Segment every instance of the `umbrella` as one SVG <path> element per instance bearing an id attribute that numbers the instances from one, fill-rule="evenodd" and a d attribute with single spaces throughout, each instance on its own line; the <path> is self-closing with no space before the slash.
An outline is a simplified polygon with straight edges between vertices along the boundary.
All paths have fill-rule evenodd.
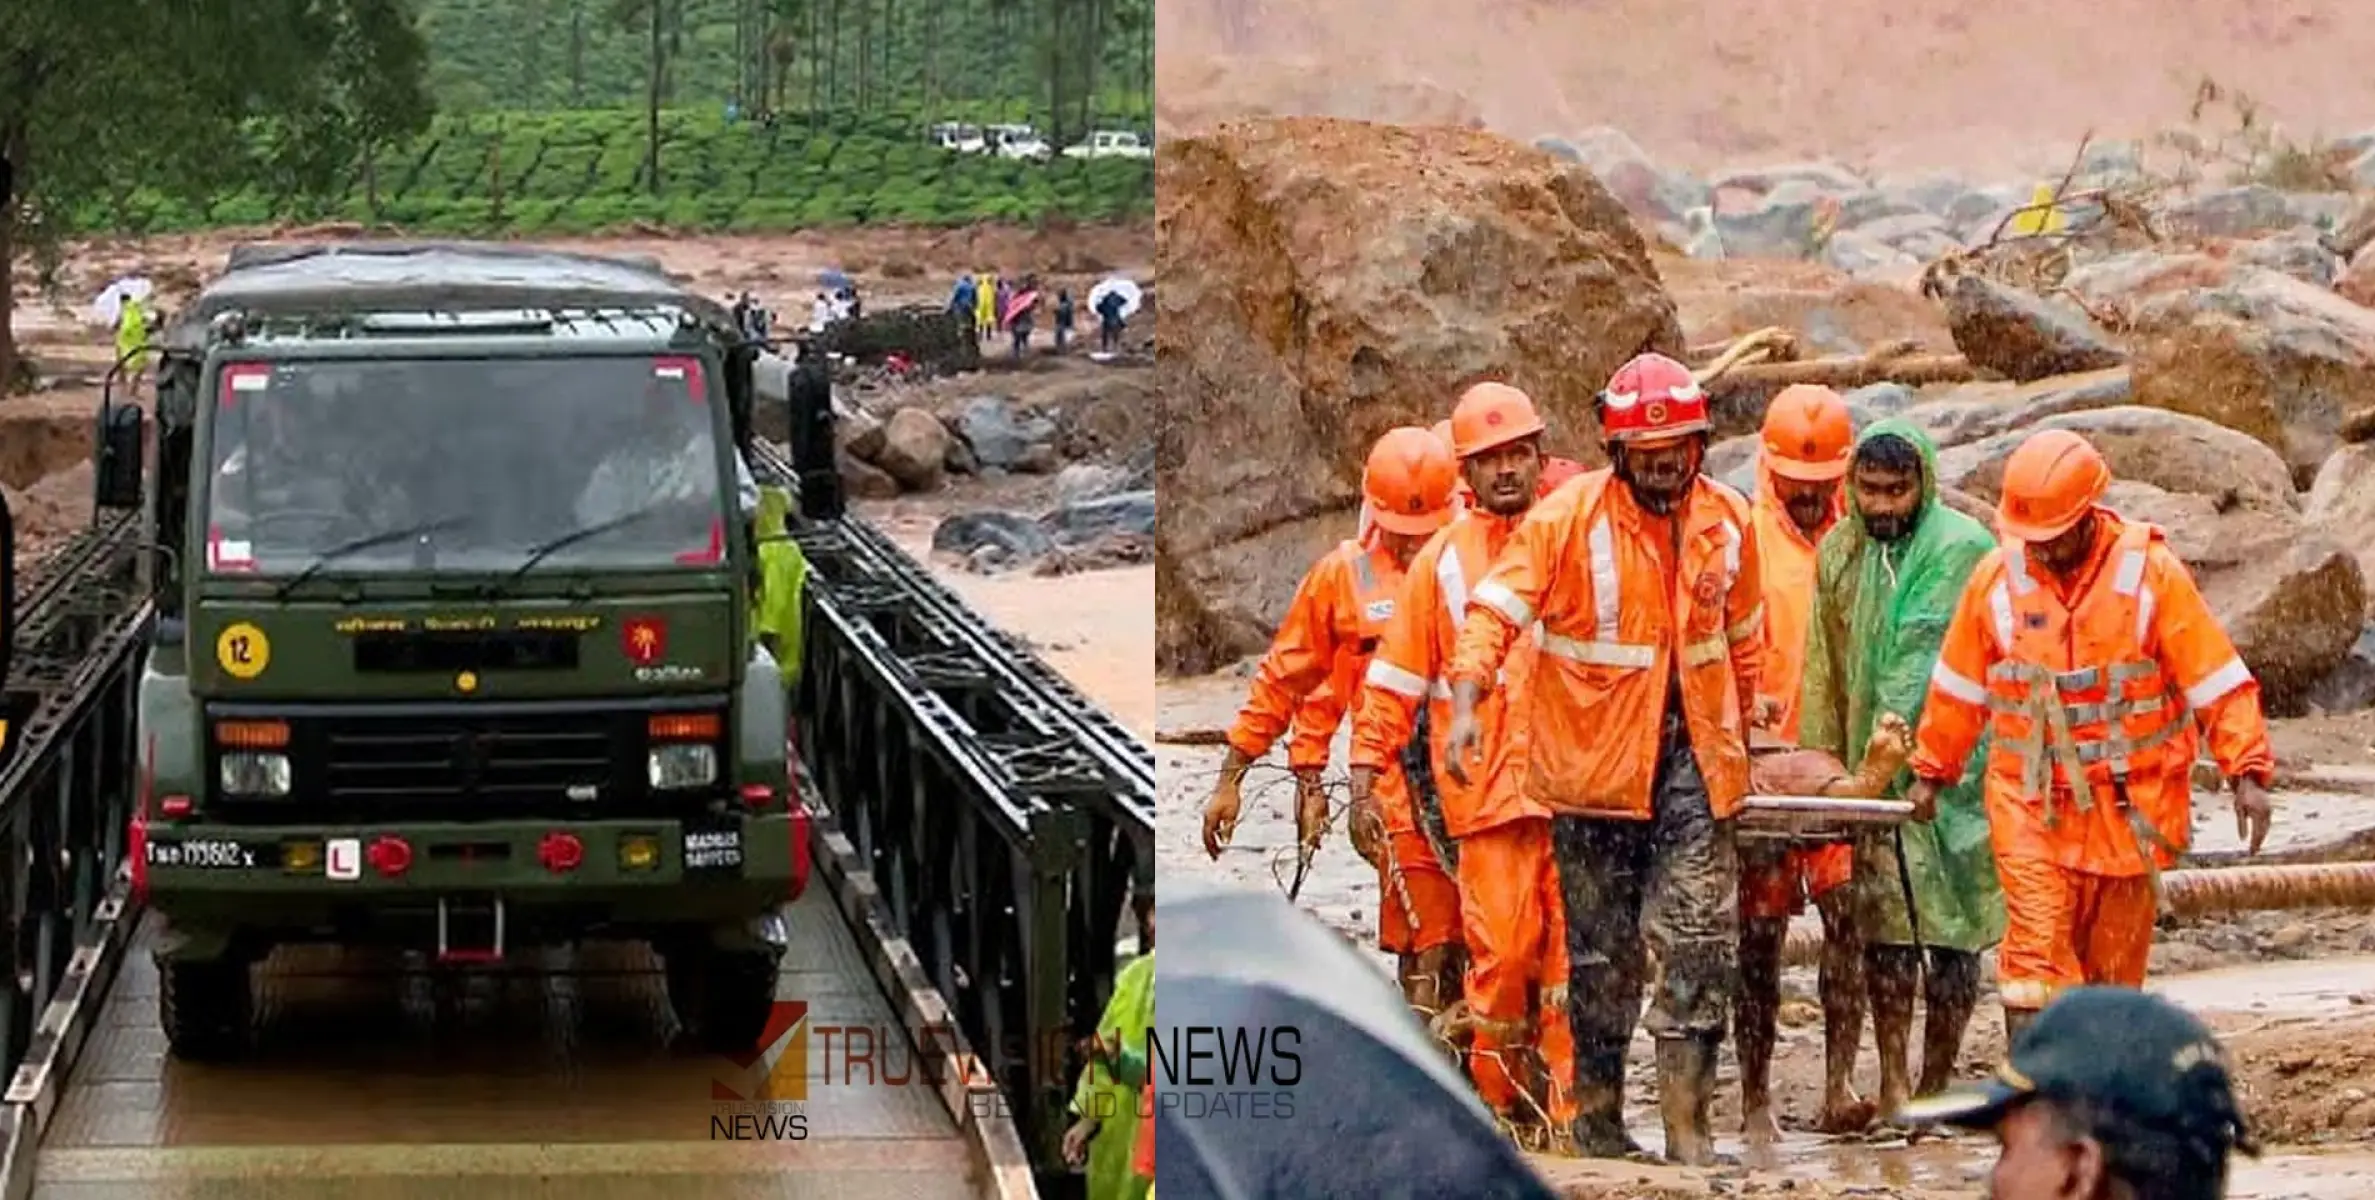
<path id="1" fill-rule="evenodd" d="M 1118 292 L 1123 298 L 1121 314 L 1125 319 L 1134 313 L 1141 305 L 1143 296 L 1142 290 L 1135 282 L 1125 277 L 1113 276 L 1100 282 L 1088 293 L 1087 306 L 1090 312 L 1099 312 L 1098 306 L 1104 295 L 1110 292 Z"/>
<path id="2" fill-rule="evenodd" d="M 1284 1197 L 1372 1195 L 1449 1196 L 1549 1200 L 1555 1194 L 1532 1173 L 1381 972 L 1342 938 L 1271 891 L 1235 889 L 1166 878 L 1160 908 L 1163 962 L 1157 976 L 1153 1040 L 1157 1146 L 1156 1192 L 1166 1200 L 1195 1196 Z M 1244 1056 L 1226 1073 L 1219 1059 L 1185 1053 L 1197 1045 L 1183 1027 L 1218 1027 L 1222 1047 L 1268 1039 L 1258 1079 L 1248 1079 Z M 1275 1057 L 1281 1047 L 1299 1055 L 1299 1069 Z"/>
<path id="3" fill-rule="evenodd" d="M 1038 302 L 1039 292 L 1035 289 L 1018 289 L 1009 298 L 1000 320 L 1001 327 L 1010 327 L 1017 316 L 1029 311 Z"/>
<path id="4" fill-rule="evenodd" d="M 839 268 L 829 268 L 820 272 L 818 279 L 819 286 L 829 291 L 838 291 L 845 288 L 851 288 L 853 283 L 849 275 Z"/>
<path id="5" fill-rule="evenodd" d="M 116 279 L 100 292 L 93 302 L 91 314 L 96 321 L 111 326 L 121 319 L 124 304 L 128 301 L 144 300 L 152 294 L 153 288 L 151 281 L 144 277 L 133 276 Z"/>

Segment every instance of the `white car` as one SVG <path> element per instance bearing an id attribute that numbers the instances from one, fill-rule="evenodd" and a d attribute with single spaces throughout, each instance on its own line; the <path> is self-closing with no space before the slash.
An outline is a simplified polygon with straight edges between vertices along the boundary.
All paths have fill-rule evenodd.
<path id="1" fill-rule="evenodd" d="M 987 127 L 988 141 L 1000 157 L 1013 159 L 1044 160 L 1053 156 L 1053 150 L 1040 136 L 1032 126 L 1025 124 L 1000 124 Z"/>
<path id="2" fill-rule="evenodd" d="M 950 152 L 976 154 L 984 152 L 987 148 L 982 129 L 976 125 L 956 123 L 943 123 L 932 126 L 928 134 L 929 140 L 942 149 Z"/>
<path id="3" fill-rule="evenodd" d="M 1152 151 L 1133 131 L 1096 131 L 1081 143 L 1067 148 L 1062 152 L 1065 157 L 1087 159 L 1114 158 L 1146 159 L 1152 157 Z"/>

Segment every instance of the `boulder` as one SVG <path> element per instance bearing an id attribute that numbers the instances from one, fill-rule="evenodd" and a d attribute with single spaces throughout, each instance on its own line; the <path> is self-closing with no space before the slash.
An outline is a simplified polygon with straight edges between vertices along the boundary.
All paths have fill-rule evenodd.
<path id="1" fill-rule="evenodd" d="M 2114 484 L 2105 502 L 2128 518 L 2159 524 L 2167 531 L 2170 546 L 2191 570 L 2211 608 L 2262 685 L 2270 709 L 2281 714 L 2299 711 L 2313 689 L 2345 663 L 2360 635 L 2367 600 L 2365 578 L 2355 557 L 2291 513 L 2224 505 L 2220 496 L 2177 493 L 2125 478 Z"/>
<path id="2" fill-rule="evenodd" d="M 859 459 L 843 448 L 836 455 L 836 466 L 843 492 L 849 499 L 883 500 L 896 498 L 902 491 L 898 481 L 881 469 Z"/>
<path id="3" fill-rule="evenodd" d="M 2147 484 L 2176 493 L 2217 497 L 2222 510 L 2239 507 L 2297 518 L 2301 509 L 2287 469 L 2272 451 L 2254 439 L 2201 418 L 2139 406 L 2129 405 L 2064 413 L 1941 452 L 1939 466 L 1942 481 L 1993 505 L 2000 496 L 2004 460 L 2036 429 L 2063 428 L 2081 433 L 2103 453 L 2115 479 Z"/>
<path id="4" fill-rule="evenodd" d="M 2362 306 L 2375 308 L 2375 242 L 2358 249 L 2334 283 L 2335 290 L 2344 297 Z"/>
<path id="5" fill-rule="evenodd" d="M 1976 275 L 1964 274 L 1952 278 L 1943 298 L 1955 346 L 1973 365 L 2018 381 L 2116 366 L 2125 356 L 2083 311 Z"/>
<path id="6" fill-rule="evenodd" d="M 2265 238 L 2237 243 L 2231 249 L 2229 258 L 2237 264 L 2273 271 L 2321 288 L 2332 287 L 2344 265 L 2316 230 L 2303 228 Z"/>
<path id="7" fill-rule="evenodd" d="M 956 432 L 971 449 L 974 457 L 982 466 L 1006 470 L 1029 469 L 1023 465 L 1031 458 L 1035 447 L 1043 446 L 1057 435 L 1055 424 L 1044 417 L 1017 413 L 1014 401 L 1005 396 L 985 395 L 970 398 L 962 403 L 954 423 Z"/>
<path id="8" fill-rule="evenodd" d="M 908 491 L 929 491 L 939 486 L 945 472 L 951 436 L 938 417 L 923 408 L 909 407 L 894 412 L 884 426 L 884 443 L 874 462 Z"/>
<path id="9" fill-rule="evenodd" d="M 2346 413 L 2375 407 L 2375 312 L 2301 280 L 2266 270 L 2238 267 L 2224 286 L 2173 293 L 2145 302 L 2136 313 L 2135 395 L 2137 403 L 2199 415 L 2262 440 L 2283 455 L 2299 486 L 2306 487 L 2339 443 L 2338 432 Z"/>
<path id="10" fill-rule="evenodd" d="M 2124 367 L 2051 378 L 2023 384 L 1988 382 L 1961 385 L 1945 395 L 1911 404 L 1902 414 L 1923 427 L 1942 450 L 2026 427 L 2050 416 L 2128 404 L 2132 400 L 2129 373 Z"/>
<path id="11" fill-rule="evenodd" d="M 1489 133 L 1438 127 L 1398 127 L 1317 117 L 1230 122 L 1210 134 L 1167 139 L 1157 152 L 1157 246 L 1168 319 L 1158 333 L 1159 398 L 1158 664 L 1171 670 L 1257 651 L 1314 557 L 1353 530 L 1361 465 L 1373 440 L 1394 425 L 1432 425 L 1466 383 L 1497 377 L 1527 390 L 1546 412 L 1553 452 L 1598 461 L 1586 441 L 1593 395 L 1620 363 L 1642 350 L 1682 353 L 1675 310 L 1624 207 L 1583 167 Z"/>
<path id="12" fill-rule="evenodd" d="M 2304 515 L 2310 526 L 2355 553 L 2368 580 L 2375 581 L 2375 444 L 2350 444 L 2338 448 L 2322 467 L 2303 503 Z"/>

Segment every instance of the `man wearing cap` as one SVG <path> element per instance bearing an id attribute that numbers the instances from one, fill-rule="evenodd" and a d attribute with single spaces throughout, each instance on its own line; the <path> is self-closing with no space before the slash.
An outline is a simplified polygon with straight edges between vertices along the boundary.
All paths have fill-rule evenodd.
<path id="1" fill-rule="evenodd" d="M 1986 733 L 1984 802 L 2008 915 L 1997 971 L 2008 1034 L 2015 1037 L 2060 990 L 2094 982 L 2139 987 L 2144 983 L 2158 905 L 2158 877 L 2191 842 L 2193 769 L 2201 741 L 2232 789 L 2239 834 L 2256 854 L 2268 833 L 2274 760 L 2258 684 L 2161 531 L 2100 504 L 2111 474 L 2100 452 L 2076 432 L 2051 428 L 2031 435 L 2007 459 L 1997 521 L 2003 545 L 1982 559 L 1963 590 L 1932 671 L 1910 768 L 1917 778 L 1906 793 L 1921 821 L 1935 816 L 1940 793 L 1964 777 L 1966 760 Z"/>
<path id="2" fill-rule="evenodd" d="M 1980 1085 L 1913 1102 L 1898 1115 L 1909 1123 L 1945 1123 L 1994 1133 L 2002 1150 L 1989 1180 L 1992 1200 L 2216 1200 L 2226 1194 L 2232 1154 L 2258 1155 L 2235 1095 L 2226 1054 L 2210 1030 L 2196 1018 L 2159 997 L 2123 988 L 2089 986 L 2065 991 L 2016 1039 L 1996 1077 Z"/>

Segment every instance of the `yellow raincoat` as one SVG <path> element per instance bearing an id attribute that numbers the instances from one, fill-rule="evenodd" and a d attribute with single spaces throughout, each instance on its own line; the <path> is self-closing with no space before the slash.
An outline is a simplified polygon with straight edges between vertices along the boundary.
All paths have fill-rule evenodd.
<path id="1" fill-rule="evenodd" d="M 783 487 L 761 487 L 756 523 L 760 588 L 754 600 L 753 627 L 774 656 L 786 690 L 797 684 L 803 661 L 803 600 L 807 571 L 805 558 L 786 530 L 790 499 Z"/>

